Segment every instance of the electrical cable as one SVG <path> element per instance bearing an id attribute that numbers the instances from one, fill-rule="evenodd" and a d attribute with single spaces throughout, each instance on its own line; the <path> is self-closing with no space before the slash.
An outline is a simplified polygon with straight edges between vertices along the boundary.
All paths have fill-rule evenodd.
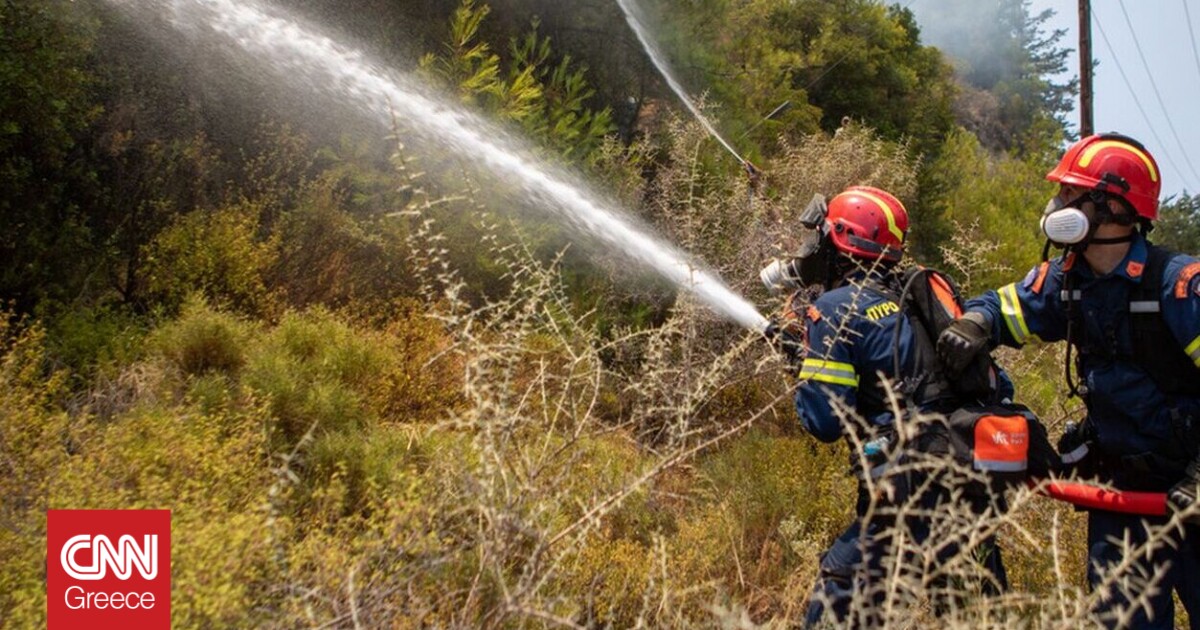
<path id="1" fill-rule="evenodd" d="M 1183 175 L 1184 171 L 1178 167 L 1167 147 L 1158 134 L 1128 78 L 1107 36 L 1097 12 L 1092 11 L 1091 15 L 1112 58 L 1127 88 L 1153 137 L 1162 150 L 1161 152 L 1171 166 L 1179 175 Z"/>
<path id="2" fill-rule="evenodd" d="M 1187 0 L 1181 0 L 1188 28 L 1194 59 L 1196 63 L 1197 70 L 1200 71 L 1200 50 L 1197 46 L 1197 41 L 1189 9 L 1188 10 Z"/>
<path id="3" fill-rule="evenodd" d="M 1196 182 L 1200 182 L 1200 177 L 1190 159 L 1188 153 L 1175 128 L 1170 115 L 1167 110 L 1156 82 L 1145 57 L 1139 39 L 1134 31 L 1131 20 L 1124 4 L 1124 0 L 1119 0 L 1118 4 L 1124 17 L 1147 77 L 1151 83 L 1152 89 L 1172 135 L 1183 156 L 1184 160 Z"/>

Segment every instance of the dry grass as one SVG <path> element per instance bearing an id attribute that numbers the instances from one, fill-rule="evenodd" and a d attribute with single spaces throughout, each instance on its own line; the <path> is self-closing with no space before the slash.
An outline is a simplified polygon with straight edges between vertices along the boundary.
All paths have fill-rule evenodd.
<path id="1" fill-rule="evenodd" d="M 181 627 L 789 627 L 799 624 L 817 571 L 817 556 L 850 521 L 855 488 L 845 471 L 848 453 L 862 453 L 862 444 L 827 446 L 799 434 L 791 404 L 791 380 L 757 335 L 739 330 L 681 295 L 661 326 L 600 332 L 592 315 L 574 309 L 556 263 L 541 261 L 498 220 L 478 245 L 505 278 L 491 298 L 476 300 L 451 261 L 439 224 L 442 209 L 480 206 L 471 189 L 449 198 L 428 193 L 413 170 L 401 172 L 413 195 L 391 219 L 405 224 L 421 307 L 396 312 L 408 334 L 329 312 L 296 314 L 253 328 L 203 307 L 162 329 L 148 357 L 96 387 L 70 414 L 55 403 L 61 377 L 46 378 L 39 330 L 3 330 L 0 389 L 0 548 L 13 563 L 1 580 L 0 613 L 17 627 L 44 622 L 44 509 L 82 495 L 92 507 L 167 506 L 176 510 L 175 623 Z M 897 543 L 852 605 L 853 619 L 895 627 L 1079 627 L 1100 622 L 1090 612 L 1105 591 L 1125 591 L 1136 604 L 1154 587 L 1157 575 L 1139 575 L 1129 563 L 1114 568 L 1100 592 L 1084 589 L 1080 516 L 1022 487 L 1007 492 L 1007 509 L 969 510 L 959 495 L 934 510 L 887 496 L 898 475 L 916 472 L 958 493 L 980 474 L 955 462 L 914 455 L 905 447 L 933 417 L 904 420 L 888 476 L 870 482 L 868 520 L 919 517 L 932 529 L 921 541 L 902 525 L 893 530 Z M 786 245 L 783 224 L 796 201 L 852 183 L 873 183 L 904 192 L 890 167 L 848 173 L 844 165 L 899 158 L 853 127 L 834 138 L 816 138 L 794 149 L 774 172 L 792 185 L 740 226 L 709 221 L 742 205 L 744 185 L 703 174 L 694 129 L 679 130 L 677 160 L 658 182 L 670 198 L 646 212 L 729 273 L 756 269 L 755 256 Z M 1009 593 L 988 597 L 975 553 L 990 535 L 998 536 L 1013 584 Z M 1055 357 L 1027 354 L 1011 366 L 1020 381 L 1045 381 Z M 1055 425 L 1075 413 L 1050 392 L 1036 402 Z M 200 570 L 232 541 L 239 551 L 218 571 Z M 1153 530 L 1152 545 L 1179 528 L 1186 513 Z M 409 398 L 414 385 L 427 392 L 417 410 L 393 397 Z M 718 242 L 722 230 L 740 240 L 730 249 Z M 1127 560 L 1147 551 L 1128 544 Z M 843 408 L 845 423 L 862 421 Z M 377 387 L 374 370 L 389 372 Z"/>

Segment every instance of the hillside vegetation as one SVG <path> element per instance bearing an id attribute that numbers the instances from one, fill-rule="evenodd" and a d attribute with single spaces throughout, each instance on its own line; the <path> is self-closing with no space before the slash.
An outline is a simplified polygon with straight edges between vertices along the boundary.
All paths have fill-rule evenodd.
<path id="1" fill-rule="evenodd" d="M 0 2 L 0 524 L 0 615 L 6 627 L 45 626 L 47 509 L 172 509 L 172 616 L 175 627 L 743 627 L 799 624 L 822 550 L 849 521 L 855 493 L 846 445 L 822 445 L 798 429 L 785 365 L 761 340 L 617 255 L 579 242 L 535 209 L 513 213 L 453 157 L 410 148 L 402 128 L 379 130 L 256 84 L 232 62 L 136 25 L 107 5 L 83 0 Z M 688 83 L 706 88 L 705 110 L 765 171 L 756 189 L 699 125 L 685 117 L 635 47 L 614 2 L 521 0 L 385 2 L 306 2 L 306 13 L 534 142 L 545 159 L 573 168 L 668 240 L 695 256 L 768 314 L 782 306 L 758 284 L 759 267 L 792 249 L 796 218 L 810 197 L 860 183 L 896 192 L 913 213 L 912 259 L 947 270 L 973 294 L 1012 281 L 1041 258 L 1038 218 L 1053 188 L 1042 178 L 1070 130 L 1062 121 L 1061 87 L 1048 83 L 1045 51 L 1057 48 L 1017 0 L 1017 21 L 992 32 L 1017 59 L 1011 80 L 957 73 L 941 51 L 924 45 L 911 12 L 866 1 L 648 2 Z M 900 627 L 943 622 L 946 626 L 1078 626 L 1088 619 L 1081 514 L 1022 489 L 1010 492 L 1011 511 L 978 519 L 950 511 L 938 523 L 941 541 L 999 533 L 1014 588 L 1001 598 L 979 596 L 982 577 L 966 555 L 944 563 L 941 586 L 896 579 L 885 620 Z M 1060 348 L 1000 354 L 1020 395 L 1056 433 L 1083 408 L 1065 395 Z M 1186 196 L 1163 209 L 1164 237 L 1171 246 L 1200 251 L 1199 202 Z M 978 116 L 981 94 L 1004 99 L 1001 117 Z M 785 99 L 794 105 L 778 120 L 761 117 Z"/>

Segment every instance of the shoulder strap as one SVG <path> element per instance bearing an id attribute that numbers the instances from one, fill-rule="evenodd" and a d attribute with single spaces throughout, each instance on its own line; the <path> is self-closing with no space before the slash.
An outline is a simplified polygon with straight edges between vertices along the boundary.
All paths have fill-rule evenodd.
<path id="1" fill-rule="evenodd" d="M 1179 395 L 1200 396 L 1200 370 L 1191 360 L 1171 332 L 1162 314 L 1163 279 L 1167 267 L 1177 253 L 1149 244 L 1147 263 L 1140 283 L 1130 291 L 1129 303 L 1132 337 L 1132 361 L 1147 372 L 1164 393 Z"/>
<path id="2" fill-rule="evenodd" d="M 950 408 L 964 401 L 974 401 L 988 397 L 995 391 L 991 358 L 983 352 L 958 378 L 950 379 L 945 373 L 936 352 L 936 341 L 943 330 L 961 314 L 963 302 L 958 288 L 951 279 L 937 271 L 915 266 L 903 273 L 903 292 L 895 299 L 910 322 L 914 337 L 913 373 L 910 377 L 913 400 L 923 406 L 942 405 Z M 893 361 L 899 362 L 898 351 L 899 333 L 898 328 L 894 334 Z"/>
<path id="3" fill-rule="evenodd" d="M 1170 261 L 1176 254 L 1168 250 L 1147 243 L 1147 261 L 1140 282 L 1129 293 L 1129 313 L 1160 313 L 1163 277 Z"/>

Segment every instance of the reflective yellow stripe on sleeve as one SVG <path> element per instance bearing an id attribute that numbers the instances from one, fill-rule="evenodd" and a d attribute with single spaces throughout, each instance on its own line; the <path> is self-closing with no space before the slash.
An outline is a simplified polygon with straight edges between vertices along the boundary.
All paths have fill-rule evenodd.
<path id="1" fill-rule="evenodd" d="M 859 379 L 852 364 L 814 359 L 806 359 L 803 363 L 799 377 L 803 380 L 811 380 L 820 382 L 857 387 L 859 383 Z"/>
<path id="2" fill-rule="evenodd" d="M 1197 336 L 1197 338 L 1193 340 L 1185 350 L 1185 351 L 1193 361 L 1196 366 L 1200 368 L 1200 336 Z"/>
<path id="3" fill-rule="evenodd" d="M 1022 346 L 1031 336 L 1023 314 L 1015 284 L 1009 284 L 998 290 L 1001 304 L 1001 311 L 1006 325 L 1014 340 Z"/>

